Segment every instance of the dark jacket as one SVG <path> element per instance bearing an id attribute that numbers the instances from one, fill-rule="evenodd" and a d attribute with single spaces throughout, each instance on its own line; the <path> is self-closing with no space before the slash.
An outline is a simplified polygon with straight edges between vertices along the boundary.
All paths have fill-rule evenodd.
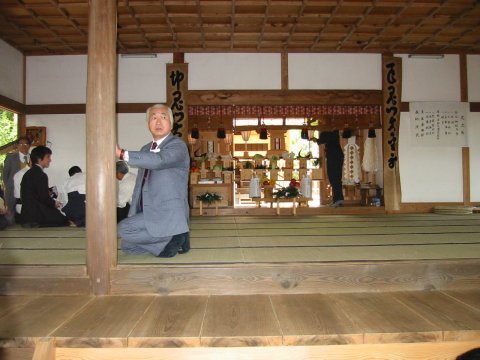
<path id="1" fill-rule="evenodd" d="M 20 220 L 22 224 L 32 223 L 36 223 L 41 226 L 64 226 L 68 224 L 68 221 L 55 206 L 55 202 L 50 196 L 48 185 L 48 177 L 39 165 L 34 165 L 24 174 L 21 184 L 21 190 L 22 210 Z"/>

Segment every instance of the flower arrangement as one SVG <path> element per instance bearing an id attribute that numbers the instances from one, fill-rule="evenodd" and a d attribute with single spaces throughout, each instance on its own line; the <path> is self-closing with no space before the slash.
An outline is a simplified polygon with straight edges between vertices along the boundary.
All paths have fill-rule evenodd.
<path id="1" fill-rule="evenodd" d="M 293 198 L 299 196 L 300 193 L 298 188 L 294 186 L 290 185 L 289 186 L 280 188 L 278 191 L 274 193 L 274 197 L 277 198 Z"/>
<path id="2" fill-rule="evenodd" d="M 215 202 L 222 200 L 222 197 L 218 194 L 214 192 L 205 192 L 205 193 L 197 195 L 196 197 L 197 199 L 198 200 L 209 205 Z"/>

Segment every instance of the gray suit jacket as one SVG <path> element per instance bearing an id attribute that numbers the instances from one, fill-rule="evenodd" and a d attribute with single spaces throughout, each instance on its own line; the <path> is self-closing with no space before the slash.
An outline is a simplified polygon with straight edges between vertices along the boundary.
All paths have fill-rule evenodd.
<path id="1" fill-rule="evenodd" d="M 135 186 L 133 193 L 129 216 L 132 216 L 141 211 L 140 204 L 141 186 L 145 169 L 149 170 L 143 189 L 143 210 L 146 227 L 150 235 L 154 237 L 164 237 L 189 232 L 188 178 L 190 163 L 188 149 L 184 141 L 170 133 L 159 147 L 160 151 L 156 153 L 150 152 L 151 142 L 143 146 L 140 151 L 128 151 L 130 165 L 139 168 Z"/>
<path id="2" fill-rule="evenodd" d="M 11 153 L 7 154 L 4 162 L 4 166 L 2 176 L 5 187 L 5 200 L 6 204 L 11 211 L 15 212 L 14 182 L 13 178 L 16 172 L 20 171 L 20 162 L 19 158 L 18 151 Z"/>

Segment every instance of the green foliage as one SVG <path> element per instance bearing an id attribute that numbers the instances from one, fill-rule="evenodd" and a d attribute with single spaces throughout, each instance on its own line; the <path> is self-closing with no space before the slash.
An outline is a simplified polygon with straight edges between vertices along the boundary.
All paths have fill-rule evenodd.
<path id="1" fill-rule="evenodd" d="M 293 198 L 299 196 L 299 189 L 296 187 L 291 185 L 287 187 L 283 187 L 277 191 L 274 195 L 275 198 Z"/>
<path id="2" fill-rule="evenodd" d="M 10 112 L 6 110 L 0 109 L 0 129 L 3 129 L 0 133 L 0 146 L 4 145 L 13 141 L 17 139 L 17 123 L 14 118 L 14 113 Z"/>
<path id="3" fill-rule="evenodd" d="M 222 197 L 218 194 L 214 192 L 206 192 L 204 193 L 196 196 L 197 200 L 201 201 L 208 204 L 209 205 L 215 202 L 222 200 Z"/>
<path id="4" fill-rule="evenodd" d="M 15 118 L 15 114 L 9 111 L 0 108 L 0 146 L 7 144 L 17 139 L 17 122 Z M 6 155 L 1 153 L 0 158 L 0 167 L 3 168 L 3 165 Z"/>

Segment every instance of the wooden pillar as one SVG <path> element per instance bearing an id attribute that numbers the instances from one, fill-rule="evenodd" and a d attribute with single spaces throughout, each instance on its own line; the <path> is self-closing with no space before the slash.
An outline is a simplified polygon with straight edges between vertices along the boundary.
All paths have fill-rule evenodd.
<path id="1" fill-rule="evenodd" d="M 464 205 L 468 205 L 471 203 L 470 194 L 470 160 L 469 147 L 462 147 L 462 164 L 463 186 L 463 201 Z M 460 80 L 461 102 L 468 102 L 468 82 L 467 63 L 466 54 L 459 54 L 460 66 Z"/>
<path id="2" fill-rule="evenodd" d="M 289 86 L 288 67 L 288 53 L 284 52 L 281 55 L 281 89 L 284 90 L 288 90 Z"/>
<path id="3" fill-rule="evenodd" d="M 86 221 L 87 225 L 87 268 L 91 283 L 91 293 L 97 295 L 107 295 L 110 290 L 110 269 L 116 265 L 117 238 L 116 225 L 116 190 L 115 167 L 116 119 L 115 107 L 116 103 L 116 82 L 117 70 L 116 47 L 116 22 L 117 0 L 91 0 L 89 18 L 86 121 L 87 179 Z"/>
<path id="4" fill-rule="evenodd" d="M 382 73 L 383 103 L 383 117 L 382 122 L 383 126 L 383 159 L 384 181 L 384 200 L 386 212 L 400 211 L 401 196 L 398 147 L 399 143 L 400 114 L 402 79 L 402 63 L 401 58 L 386 56 L 382 56 Z"/>

